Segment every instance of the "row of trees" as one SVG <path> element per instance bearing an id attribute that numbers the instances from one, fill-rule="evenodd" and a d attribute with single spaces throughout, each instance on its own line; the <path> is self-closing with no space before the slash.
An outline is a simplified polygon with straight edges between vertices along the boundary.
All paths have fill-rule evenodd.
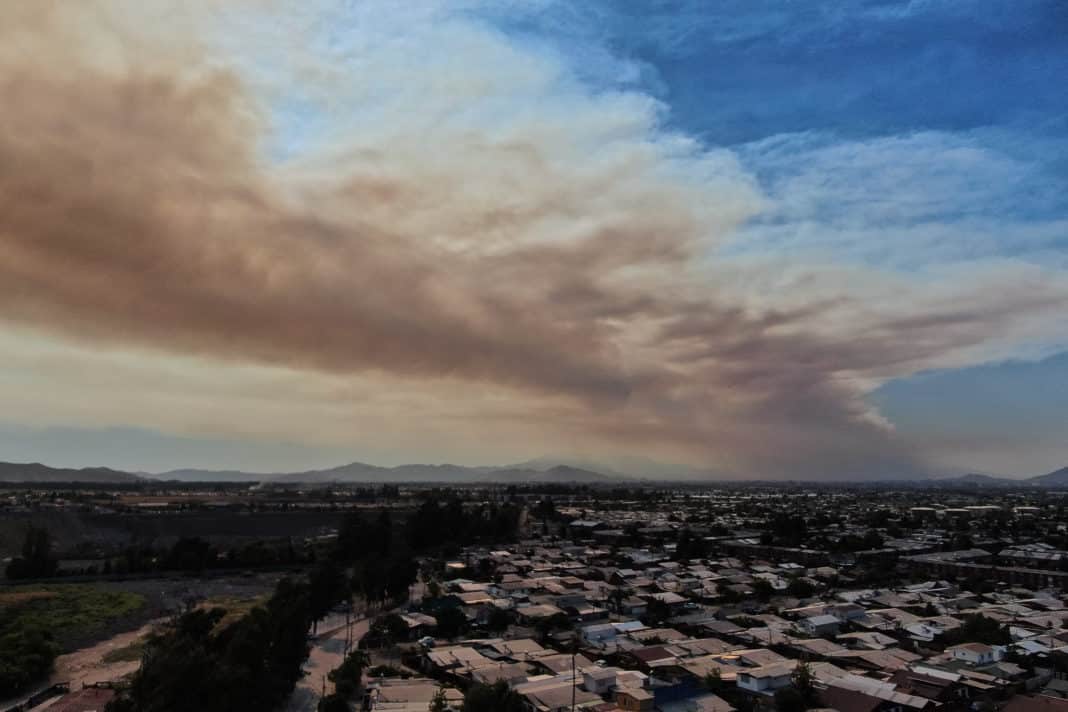
<path id="1" fill-rule="evenodd" d="M 275 708 L 287 698 L 302 675 L 301 667 L 308 653 L 306 637 L 311 618 L 309 586 L 283 578 L 265 605 L 256 607 L 235 622 L 222 624 L 226 611 L 222 608 L 193 610 L 179 617 L 168 632 L 150 640 L 140 668 L 127 688 L 108 704 L 106 712 L 251 712 Z"/>
<path id="2" fill-rule="evenodd" d="M 408 577 L 407 567 L 392 564 L 392 560 L 431 550 L 441 551 L 481 541 L 515 541 L 521 509 L 515 505 L 480 504 L 467 508 L 455 494 L 443 499 L 432 495 L 424 501 L 403 529 L 395 527 L 390 511 L 384 508 L 376 517 L 366 517 L 355 511 L 348 512 L 342 521 L 337 542 L 329 558 L 342 563 L 360 562 L 376 575 L 361 574 L 359 592 L 369 600 L 379 600 L 397 593 L 399 580 Z M 200 537 L 183 537 L 166 550 L 144 545 L 129 547 L 86 573 L 101 574 L 176 571 L 196 572 L 216 568 L 254 568 L 259 566 L 301 564 L 310 562 L 308 554 L 288 540 L 275 542 L 260 541 L 223 551 Z M 31 525 L 27 528 L 21 554 L 8 564 L 6 574 L 9 579 L 49 578 L 57 574 L 58 564 L 48 529 Z M 392 578 L 392 585 L 379 582 Z"/>
<path id="3" fill-rule="evenodd" d="M 52 551 L 52 542 L 50 534 L 46 528 L 30 525 L 25 534 L 21 555 L 12 559 L 6 568 L 6 577 L 12 579 L 49 578 L 57 572 L 58 563 Z"/>
<path id="4" fill-rule="evenodd" d="M 434 497 L 427 498 L 408 522 L 406 534 L 409 545 L 420 551 L 448 549 L 480 542 L 509 542 L 517 539 L 521 508 L 514 504 L 478 504 L 467 508 L 459 498 L 454 496 L 444 500 Z"/>
<path id="5" fill-rule="evenodd" d="M 259 541 L 224 551 L 198 537 L 179 538 L 170 548 L 157 548 L 145 545 L 127 547 L 117 556 L 108 557 L 99 566 L 93 564 L 80 573 L 104 575 L 164 571 L 198 572 L 218 568 L 248 568 L 305 563 L 309 560 L 306 554 L 293 546 L 289 540 L 274 542 Z M 6 569 L 6 576 L 11 580 L 49 578 L 58 575 L 58 559 L 54 553 L 51 535 L 46 528 L 31 525 L 26 529 L 21 556 L 12 559 Z"/>
<path id="6" fill-rule="evenodd" d="M 341 523 L 335 544 L 318 563 L 311 576 L 315 614 L 324 614 L 332 606 L 354 593 L 372 605 L 381 606 L 402 599 L 419 575 L 414 557 L 430 552 L 446 551 L 478 541 L 512 541 L 517 537 L 520 509 L 513 505 L 478 505 L 466 508 L 460 499 L 453 497 L 443 501 L 432 495 L 425 500 L 403 526 L 397 525 L 390 510 L 384 509 L 371 517 L 356 511 L 348 512 Z"/>

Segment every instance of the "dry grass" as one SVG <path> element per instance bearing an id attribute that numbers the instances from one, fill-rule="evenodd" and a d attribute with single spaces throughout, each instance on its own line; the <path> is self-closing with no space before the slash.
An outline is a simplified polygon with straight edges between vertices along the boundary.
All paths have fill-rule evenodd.
<path id="1" fill-rule="evenodd" d="M 255 607 L 266 603 L 270 597 L 267 593 L 257 596 L 248 598 L 229 596 L 218 596 L 212 597 L 203 602 L 199 607 L 203 609 L 221 608 L 225 609 L 226 613 L 216 626 L 216 631 L 222 630 L 243 618 Z"/>
<path id="2" fill-rule="evenodd" d="M 131 644 L 109 651 L 103 655 L 102 659 L 104 663 L 110 664 L 140 660 L 143 654 L 147 639 L 141 638 Z"/>
<path id="3" fill-rule="evenodd" d="M 35 601 L 44 600 L 57 597 L 57 593 L 53 591 L 39 590 L 24 590 L 18 591 L 0 593 L 0 609 L 18 606 Z"/>

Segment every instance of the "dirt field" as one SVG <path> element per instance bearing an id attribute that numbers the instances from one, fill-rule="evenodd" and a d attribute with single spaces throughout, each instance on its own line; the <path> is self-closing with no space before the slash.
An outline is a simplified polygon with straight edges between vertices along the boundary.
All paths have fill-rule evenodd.
<path id="1" fill-rule="evenodd" d="M 84 685 L 116 680 L 135 671 L 140 666 L 140 659 L 107 661 L 124 655 L 114 655 L 115 652 L 135 645 L 151 632 L 163 620 L 157 620 L 149 623 L 135 630 L 119 634 L 92 646 L 59 656 L 56 660 L 55 669 L 49 680 L 49 684 L 60 682 L 69 682 L 72 690 L 80 689 Z"/>

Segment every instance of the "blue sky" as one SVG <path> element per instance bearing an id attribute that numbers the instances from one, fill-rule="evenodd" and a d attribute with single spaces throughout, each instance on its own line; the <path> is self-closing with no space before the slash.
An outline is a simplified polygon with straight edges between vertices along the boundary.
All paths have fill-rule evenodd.
<path id="1" fill-rule="evenodd" d="M 152 469 L 186 466 L 279 470 L 346 460 L 505 462 L 546 455 L 674 460 L 742 476 L 874 476 L 975 471 L 1029 475 L 1068 465 L 1068 93 L 1068 4 L 1057 0 L 616 0 L 315 0 L 269 13 L 256 3 L 225 3 L 203 12 L 158 1 L 105 18 L 77 16 L 78 35 L 41 35 L 39 49 L 0 57 L 23 73 L 54 71 L 28 58 L 62 48 L 62 67 L 88 87 L 104 67 L 134 85 L 141 74 L 212 92 L 235 89 L 216 123 L 134 124 L 145 136 L 121 128 L 147 109 L 122 104 L 115 120 L 71 91 L 48 99 L 101 126 L 69 151 L 106 173 L 109 161 L 154 147 L 142 165 L 164 165 L 172 145 L 195 184 L 195 202 L 122 163 L 112 172 L 158 191 L 163 230 L 204 249 L 196 283 L 171 292 L 195 306 L 168 336 L 104 299 L 55 304 L 43 278 L 0 307 L 0 393 L 18 415 L 0 416 L 0 458 Z M 39 260 L 90 271 L 94 285 L 122 280 L 126 254 L 107 255 L 111 239 L 86 230 Z M 252 278 L 238 302 L 207 272 L 220 244 L 243 250 Z M 283 235 L 263 248 L 263 226 L 224 216 L 245 198 L 283 226 L 315 223 L 321 239 Z M 311 321 L 317 347 L 262 339 L 256 328 L 290 307 Z M 221 335 L 198 323 L 208 293 L 221 313 L 242 313 L 247 332 Z M 542 315 L 540 343 L 497 315 Z M 433 288 L 411 305 L 395 287 L 416 273 Z M 369 243 L 389 255 L 369 266 L 355 257 Z M 0 233 L 35 235 L 38 226 L 0 222 Z M 453 334 L 475 332 L 459 354 L 445 354 Z M 102 255 L 84 263 L 78 240 L 94 239 Z M 29 261 L 0 279 L 25 279 L 39 264 Z M 174 216 L 191 216 L 192 230 L 172 231 Z M 602 399 L 605 388 L 627 394 L 609 407 Z M 96 185 L 71 186 L 71 204 Z M 372 348 L 337 335 L 366 333 Z M 574 249 L 576 257 L 555 262 L 545 255 Z M 37 154 L 63 140 L 43 135 Z M 39 22 L 17 36 L 53 31 Z M 120 201 L 134 190 L 92 198 Z M 232 152 L 235 166 L 209 160 Z"/>
<path id="2" fill-rule="evenodd" d="M 694 2 L 606 3 L 570 13 L 564 21 L 553 8 L 516 22 L 500 17 L 506 30 L 537 41 L 556 35 L 562 51 L 589 43 L 599 47 L 590 81 L 616 80 L 620 87 L 639 86 L 663 101 L 665 122 L 707 143 L 734 149 L 774 202 L 771 210 L 751 220 L 726 248 L 733 252 L 816 253 L 837 261 L 859 261 L 887 269 L 918 272 L 942 265 L 1001 258 L 1064 265 L 1068 259 L 1068 71 L 1068 4 L 1054 0 L 967 0 L 912 2 Z M 967 459 L 954 450 L 997 441 L 973 467 L 1013 474 L 1035 473 L 1068 461 L 1068 354 L 1024 362 L 1015 361 L 924 374 L 887 383 L 872 398 L 907 436 L 929 439 L 945 461 L 965 468 Z M 1037 459 L 1024 456 L 1032 448 L 1042 453 Z"/>

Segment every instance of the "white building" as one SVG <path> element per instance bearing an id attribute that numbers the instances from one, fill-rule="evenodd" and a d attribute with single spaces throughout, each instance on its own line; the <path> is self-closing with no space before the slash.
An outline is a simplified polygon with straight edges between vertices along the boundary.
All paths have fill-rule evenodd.
<path id="1" fill-rule="evenodd" d="M 984 665 L 994 663 L 997 659 L 995 649 L 988 645 L 980 643 L 964 643 L 964 644 L 953 646 L 946 650 L 952 653 L 953 659 L 963 661 L 972 665 Z"/>
<path id="2" fill-rule="evenodd" d="M 791 682 L 791 678 L 797 664 L 794 660 L 793 661 L 777 662 L 738 671 L 736 681 L 739 688 L 755 693 L 770 694 L 781 688 L 788 686 Z"/>

